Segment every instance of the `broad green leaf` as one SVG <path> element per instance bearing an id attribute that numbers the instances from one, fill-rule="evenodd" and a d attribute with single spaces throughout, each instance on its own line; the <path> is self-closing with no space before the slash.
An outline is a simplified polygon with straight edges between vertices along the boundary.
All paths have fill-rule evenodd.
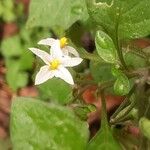
<path id="1" fill-rule="evenodd" d="M 132 53 L 134 52 L 129 52 L 127 53 L 126 53 L 124 57 L 125 59 L 126 64 L 130 67 L 134 69 L 141 68 L 146 66 L 146 59 L 145 59 L 141 57 L 136 54 Z"/>
<path id="2" fill-rule="evenodd" d="M 45 0 L 41 2 L 41 0 L 32 0 L 30 5 L 29 16 L 27 23 L 27 26 L 30 27 L 40 26 L 45 27 L 54 27 L 56 26 L 64 28 L 62 29 L 67 29 L 74 23 L 79 20 L 86 20 L 88 17 L 87 9 L 85 4 L 85 0 L 75 0 L 77 1 L 71 0 Z"/>
<path id="3" fill-rule="evenodd" d="M 72 99 L 72 90 L 71 86 L 62 80 L 57 78 L 52 78 L 54 79 L 51 79 L 44 83 L 38 86 L 39 91 L 40 93 L 40 97 L 43 99 L 47 99 L 52 101 L 59 102 L 61 104 L 65 104 L 69 103 Z"/>
<path id="4" fill-rule="evenodd" d="M 150 23 L 150 1 L 148 0 L 141 0 L 143 1 L 137 0 L 97 0 L 99 1 L 93 0 L 87 0 L 87 4 L 89 13 L 95 24 L 99 25 L 97 26 L 102 26 L 113 38 L 117 33 L 121 39 L 127 38 L 126 39 L 143 37 L 149 35 L 150 33 L 150 27 L 149 29 Z"/>
<path id="5" fill-rule="evenodd" d="M 117 51 L 114 44 L 112 39 L 105 33 L 102 31 L 97 31 L 95 39 L 96 47 L 96 49 L 100 57 L 106 61 L 106 62 L 111 63 L 116 63 L 117 61 Z"/>
<path id="6" fill-rule="evenodd" d="M 91 61 L 90 64 L 90 69 L 92 76 L 93 77 L 95 81 L 100 82 L 102 83 L 106 81 L 110 81 L 114 79 L 114 78 L 111 73 L 111 66 L 110 64 L 106 64 L 95 61 Z"/>
<path id="7" fill-rule="evenodd" d="M 150 120 L 145 117 L 142 117 L 139 122 L 139 126 L 141 131 L 145 137 L 147 137 L 150 141 Z"/>
<path id="8" fill-rule="evenodd" d="M 22 54 L 22 48 L 20 38 L 17 34 L 16 36 L 10 37 L 3 40 L 1 44 L 2 53 L 4 57 L 8 57 L 19 56 Z"/>
<path id="9" fill-rule="evenodd" d="M 120 74 L 120 76 L 118 76 L 116 82 L 115 80 L 114 88 L 114 92 L 118 95 L 124 95 L 128 94 L 128 93 L 130 90 L 130 84 L 129 80 L 125 74 Z"/>
<path id="10" fill-rule="evenodd" d="M 44 103 L 38 100 L 29 98 L 23 98 L 19 97 L 15 99 L 14 98 L 13 102 L 11 110 L 12 110 L 11 115 L 11 138 L 14 150 L 85 150 L 86 145 L 88 140 L 88 127 L 87 123 L 85 123 L 79 120 L 78 119 L 70 109 L 57 105 L 52 104 Z"/>

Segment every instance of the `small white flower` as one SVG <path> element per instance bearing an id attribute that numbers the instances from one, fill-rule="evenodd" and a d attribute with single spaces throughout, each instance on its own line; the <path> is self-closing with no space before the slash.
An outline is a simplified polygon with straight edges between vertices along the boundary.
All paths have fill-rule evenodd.
<path id="1" fill-rule="evenodd" d="M 68 46 L 68 39 L 65 37 L 60 38 L 62 39 L 47 38 L 42 40 L 38 42 L 38 44 L 52 46 L 54 44 L 58 43 L 63 53 L 63 55 L 66 55 L 71 56 L 72 55 L 76 57 L 79 57 L 79 53 L 73 48 L 74 47 Z"/>
<path id="2" fill-rule="evenodd" d="M 54 77 L 57 77 L 62 79 L 68 83 L 72 85 L 74 84 L 73 78 L 72 77 L 70 73 L 66 68 L 67 67 L 72 67 L 77 65 L 81 63 L 82 61 L 82 59 L 78 57 L 72 58 L 68 56 L 63 56 L 63 54 L 60 48 L 58 43 L 56 43 L 51 46 L 51 54 L 49 54 L 46 52 L 36 48 L 29 48 L 29 50 L 30 50 L 44 61 L 46 65 L 43 66 L 37 74 L 35 80 L 35 85 L 41 84 L 42 83 Z M 57 42 L 59 42 L 58 40 Z"/>

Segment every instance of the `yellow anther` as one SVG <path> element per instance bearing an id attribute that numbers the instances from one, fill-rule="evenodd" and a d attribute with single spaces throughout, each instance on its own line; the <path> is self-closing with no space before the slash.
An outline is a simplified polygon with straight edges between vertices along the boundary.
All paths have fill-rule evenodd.
<path id="1" fill-rule="evenodd" d="M 60 40 L 60 47 L 63 48 L 68 44 L 68 39 L 66 37 L 62 37 Z"/>
<path id="2" fill-rule="evenodd" d="M 60 61 L 57 59 L 55 59 L 51 61 L 50 64 L 50 70 L 54 70 L 58 69 L 59 64 L 60 66 Z"/>

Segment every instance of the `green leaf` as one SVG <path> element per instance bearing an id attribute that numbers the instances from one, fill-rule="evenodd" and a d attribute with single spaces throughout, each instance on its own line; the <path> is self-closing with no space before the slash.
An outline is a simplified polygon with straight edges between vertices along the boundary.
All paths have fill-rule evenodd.
<path id="1" fill-rule="evenodd" d="M 149 29 L 150 23 L 150 1 L 148 0 L 141 0 L 143 1 L 135 0 L 98 0 L 100 1 L 92 0 L 87 0 L 87 4 L 89 12 L 90 15 L 94 22 L 94 24 L 98 24 L 96 25 L 101 26 L 113 37 L 117 31 L 119 36 L 122 39 L 127 38 L 125 39 L 133 38 L 137 38 L 144 37 L 150 34 L 150 27 Z"/>
<path id="2" fill-rule="evenodd" d="M 4 57 L 8 57 L 19 56 L 22 54 L 22 48 L 20 38 L 17 34 L 16 36 L 10 37 L 3 40 L 1 44 L 2 53 Z"/>
<path id="3" fill-rule="evenodd" d="M 114 77 L 118 77 L 122 75 L 123 74 L 121 70 L 118 70 L 120 69 L 115 66 L 112 66 L 111 71 L 111 72 Z"/>
<path id="4" fill-rule="evenodd" d="M 120 150 L 122 149 L 113 136 L 112 133 L 111 129 L 108 127 L 102 127 L 104 128 L 99 131 L 98 132 L 96 135 L 89 144 L 87 150 Z"/>
<path id="5" fill-rule="evenodd" d="M 92 139 L 89 143 L 87 147 L 87 150 L 120 150 L 122 149 L 120 145 L 113 136 L 113 134 L 110 127 L 109 126 L 107 119 L 106 108 L 106 106 L 104 106 L 104 102 L 102 102 L 102 108 L 101 115 L 102 113 L 101 120 L 101 127 L 99 131 L 97 133 Z"/>
<path id="6" fill-rule="evenodd" d="M 128 94 L 128 93 L 130 90 L 130 84 L 129 80 L 125 74 L 120 74 L 120 77 L 119 75 L 114 85 L 114 92 L 118 95 L 124 95 Z"/>
<path id="7" fill-rule="evenodd" d="M 15 70 L 9 70 L 8 68 L 8 71 L 6 75 L 6 79 L 10 87 L 10 89 L 11 87 L 13 91 L 15 91 L 19 88 L 24 87 L 27 85 L 28 81 L 28 74 L 24 72 L 20 72 L 14 69 Z"/>
<path id="8" fill-rule="evenodd" d="M 4 10 L 4 9 L 2 5 L 2 1 L 0 1 L 0 16 L 1 18 Z"/>
<path id="9" fill-rule="evenodd" d="M 146 64 L 146 59 L 143 58 L 137 55 L 132 52 L 127 52 L 129 53 L 126 53 L 124 57 L 125 59 L 126 64 L 130 67 L 134 69 L 145 67 L 147 63 Z"/>
<path id="10" fill-rule="evenodd" d="M 30 27 L 40 26 L 45 27 L 54 27 L 56 26 L 64 28 L 62 29 L 67 29 L 74 23 L 78 20 L 86 20 L 88 17 L 87 8 L 86 10 L 85 0 L 75 0 L 77 1 L 71 0 L 45 0 L 41 2 L 41 0 L 32 0 L 30 6 L 29 14 L 29 18 L 27 22 L 27 26 Z"/>
<path id="11" fill-rule="evenodd" d="M 2 12 L 2 17 L 5 22 L 13 22 L 16 18 L 15 12 L 14 9 L 15 6 L 13 1 L 11 0 L 12 1 L 9 0 L 5 0 L 4 2 L 3 0 L 1 4 L 3 9 Z"/>
<path id="12" fill-rule="evenodd" d="M 11 110 L 12 110 L 11 117 L 11 138 L 13 145 L 13 149 L 16 150 L 71 150 L 84 150 L 86 146 L 88 139 L 88 127 L 87 123 L 85 123 L 79 120 L 78 119 L 71 110 L 61 106 L 52 104 L 44 103 L 38 100 L 29 98 L 23 98 L 19 97 L 15 99 L 14 98 L 13 102 Z"/>
<path id="13" fill-rule="evenodd" d="M 141 131 L 145 137 L 147 137 L 150 141 L 150 120 L 145 117 L 142 117 L 139 122 L 139 126 Z"/>
<path id="14" fill-rule="evenodd" d="M 102 83 L 106 81 L 110 81 L 114 79 L 114 78 L 111 73 L 111 66 L 110 64 L 106 64 L 95 61 L 90 61 L 90 69 L 92 76 L 93 77 L 95 81 L 100 82 Z"/>
<path id="15" fill-rule="evenodd" d="M 100 57 L 106 61 L 106 62 L 111 63 L 116 63 L 117 61 L 117 51 L 114 44 L 112 40 L 107 34 L 102 31 L 97 31 L 95 39 L 96 45 L 96 49 Z"/>
<path id="16" fill-rule="evenodd" d="M 49 99 L 53 101 L 58 102 L 61 104 L 65 104 L 69 103 L 72 99 L 72 89 L 70 85 L 62 80 L 57 78 L 52 78 L 54 79 L 51 79 L 44 83 L 38 86 L 41 98 L 44 99 Z"/>
<path id="17" fill-rule="evenodd" d="M 26 49 L 24 51 L 23 49 L 23 54 L 20 58 L 20 70 L 27 70 L 32 69 L 34 60 L 33 54 L 31 53 Z"/>
<path id="18" fill-rule="evenodd" d="M 14 91 L 16 91 L 18 88 L 23 87 L 26 85 L 27 85 L 28 81 L 28 74 L 25 72 L 20 71 L 20 61 L 18 60 L 13 60 L 10 59 L 6 60 L 7 71 L 6 75 L 6 79 L 9 85 L 12 89 Z"/>
<path id="19" fill-rule="evenodd" d="M 118 144 L 116 140 L 113 136 L 113 134 L 110 127 L 108 123 L 107 117 L 106 102 L 105 98 L 104 91 L 101 91 L 101 106 L 102 104 L 101 111 L 101 127 L 99 131 L 97 133 L 92 139 L 89 143 L 87 147 L 87 150 L 120 150 L 122 149 L 119 143 Z"/>

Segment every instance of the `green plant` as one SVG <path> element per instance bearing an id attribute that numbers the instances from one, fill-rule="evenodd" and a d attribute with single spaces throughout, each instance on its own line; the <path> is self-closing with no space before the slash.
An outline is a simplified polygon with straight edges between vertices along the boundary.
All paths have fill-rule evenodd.
<path id="1" fill-rule="evenodd" d="M 131 44 L 131 40 L 148 36 L 150 32 L 149 28 L 150 24 L 150 0 L 145 0 L 141 1 L 137 0 L 118 0 L 114 1 L 108 0 L 75 0 L 57 0 L 53 1 L 46 0 L 42 2 L 39 0 L 32 0 L 30 6 L 30 11 L 27 26 L 29 28 L 40 26 L 44 28 L 50 28 L 59 39 L 65 36 L 69 39 L 69 45 L 72 45 L 78 52 L 80 57 L 91 62 L 88 66 L 81 65 L 82 69 L 69 69 L 75 81 L 74 87 L 69 85 L 60 79 L 54 77 L 47 82 L 39 86 L 41 93 L 41 99 L 49 99 L 49 103 L 31 99 L 19 97 L 14 100 L 12 105 L 11 124 L 11 138 L 15 150 L 24 149 L 52 149 L 56 150 L 61 149 L 67 149 L 71 150 L 76 149 L 85 149 L 94 150 L 107 149 L 111 150 L 132 149 L 135 147 L 139 147 L 143 149 L 149 149 L 149 130 L 149 124 L 150 120 L 149 111 L 149 68 L 150 62 L 149 55 L 143 48 L 135 47 Z M 86 112 L 88 105 L 83 102 L 82 97 L 83 92 L 92 85 L 96 85 L 97 89 L 95 93 L 96 98 L 101 97 L 102 109 L 101 128 L 93 138 L 88 142 L 89 134 L 87 123 L 85 120 L 88 112 L 93 111 L 93 109 L 88 109 L 87 114 Z M 140 121 L 139 129 L 140 127 L 142 134 L 136 142 L 130 143 L 127 138 L 122 141 L 121 130 L 114 128 L 120 123 L 126 126 L 126 119 L 138 126 Z M 106 108 L 106 96 L 110 93 L 124 97 L 124 101 L 114 113 L 108 122 Z M 85 50 L 80 42 L 81 34 L 88 31 L 95 39 L 96 48 L 94 53 L 90 53 Z M 81 115 L 80 119 L 75 114 L 72 109 L 72 105 L 80 109 Z M 92 80 L 87 80 L 87 74 L 85 70 L 89 70 L 93 78 Z M 58 62 L 55 65 L 57 69 Z M 76 32 L 72 31 L 76 28 Z M 131 137 L 132 141 L 135 138 Z"/>

